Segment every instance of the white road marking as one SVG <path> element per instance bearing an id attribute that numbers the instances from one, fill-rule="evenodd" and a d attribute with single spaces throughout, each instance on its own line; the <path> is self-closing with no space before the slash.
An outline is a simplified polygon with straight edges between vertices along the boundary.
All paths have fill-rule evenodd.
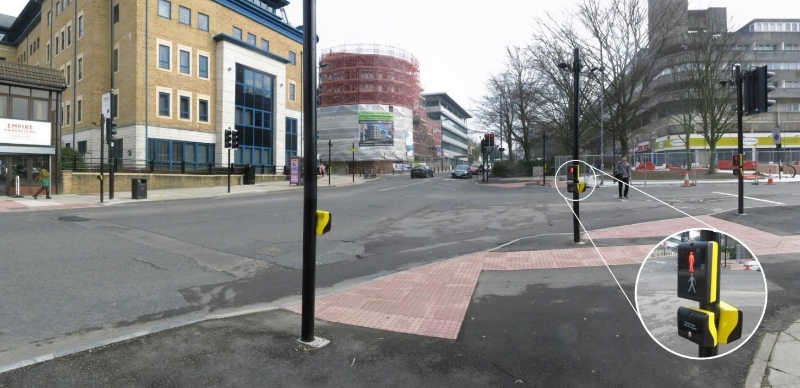
<path id="1" fill-rule="evenodd" d="M 411 186 L 425 183 L 425 180 L 422 181 L 401 186 L 390 188 L 378 190 L 380 192 L 392 190 L 402 188 Z M 425 178 L 419 178 L 422 179 L 427 179 Z"/>
<path id="2" fill-rule="evenodd" d="M 765 202 L 773 204 L 784 205 L 784 203 L 768 200 L 751 197 L 745 196 L 743 198 L 751 200 L 753 200 Z M 738 197 L 738 194 L 733 194 L 718 192 L 712 192 L 715 194 L 725 195 L 729 196 Z"/>

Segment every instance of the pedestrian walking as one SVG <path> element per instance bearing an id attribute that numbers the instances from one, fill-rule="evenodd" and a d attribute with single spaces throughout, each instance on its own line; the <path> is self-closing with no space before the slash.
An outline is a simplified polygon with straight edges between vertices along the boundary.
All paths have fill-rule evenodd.
<path id="1" fill-rule="evenodd" d="M 50 174 L 46 168 L 43 165 L 40 169 L 39 174 L 36 181 L 41 183 L 41 186 L 39 190 L 33 197 L 34 199 L 38 199 L 37 197 L 42 191 L 46 191 L 46 199 L 52 199 L 50 196 Z"/>
<path id="2" fill-rule="evenodd" d="M 630 166 L 627 160 L 627 156 L 623 156 L 617 163 L 614 170 L 615 178 L 618 182 L 619 198 L 623 200 L 623 195 L 626 200 L 628 198 L 628 194 L 630 182 L 631 172 Z M 623 190 L 623 185 L 624 187 L 624 193 Z"/>

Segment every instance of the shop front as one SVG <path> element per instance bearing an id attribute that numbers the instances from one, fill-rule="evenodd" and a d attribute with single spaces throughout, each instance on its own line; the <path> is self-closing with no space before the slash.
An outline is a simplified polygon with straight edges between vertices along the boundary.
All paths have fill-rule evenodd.
<path id="1" fill-rule="evenodd" d="M 0 195 L 13 196 L 29 196 L 35 194 L 41 186 L 39 179 L 40 169 L 45 168 L 51 172 L 51 194 L 59 193 L 61 189 L 59 184 L 61 180 L 59 157 L 60 132 L 57 125 L 59 121 L 61 93 L 65 88 L 65 82 L 60 72 L 56 70 L 4 62 L 0 62 Z"/>

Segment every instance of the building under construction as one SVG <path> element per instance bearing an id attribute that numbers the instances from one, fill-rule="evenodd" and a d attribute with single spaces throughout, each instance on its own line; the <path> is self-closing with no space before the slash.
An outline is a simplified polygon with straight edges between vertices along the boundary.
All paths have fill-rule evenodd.
<path id="1" fill-rule="evenodd" d="M 360 44 L 340 46 L 323 51 L 320 62 L 320 75 L 319 90 L 320 104 L 317 112 L 318 150 L 323 161 L 329 161 L 328 151 L 335 172 L 369 169 L 386 171 L 392 169 L 391 163 L 411 163 L 414 159 L 414 135 L 413 124 L 414 110 L 419 107 L 420 91 L 418 60 L 405 50 L 381 45 Z"/>

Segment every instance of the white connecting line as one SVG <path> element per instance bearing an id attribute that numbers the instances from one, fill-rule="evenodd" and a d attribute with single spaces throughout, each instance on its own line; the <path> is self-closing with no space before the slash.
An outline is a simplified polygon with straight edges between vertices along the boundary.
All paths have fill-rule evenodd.
<path id="1" fill-rule="evenodd" d="M 639 313 L 633 303 L 625 292 L 612 270 L 586 229 L 579 217 L 575 214 L 574 210 L 570 205 L 571 200 L 562 195 L 573 216 L 577 221 L 606 267 L 634 311 L 638 317 Z M 623 182 L 627 186 L 675 210 L 680 213 L 693 219 L 704 225 L 708 226 L 710 229 L 717 230 L 707 223 L 671 205 L 641 190 Z M 599 171 L 601 174 L 605 174 L 615 181 L 619 182 L 618 179 L 587 164 L 592 169 L 595 174 Z M 559 169 L 568 163 L 574 162 L 570 160 L 561 165 Z M 578 162 L 586 164 L 585 162 L 579 161 Z"/>

